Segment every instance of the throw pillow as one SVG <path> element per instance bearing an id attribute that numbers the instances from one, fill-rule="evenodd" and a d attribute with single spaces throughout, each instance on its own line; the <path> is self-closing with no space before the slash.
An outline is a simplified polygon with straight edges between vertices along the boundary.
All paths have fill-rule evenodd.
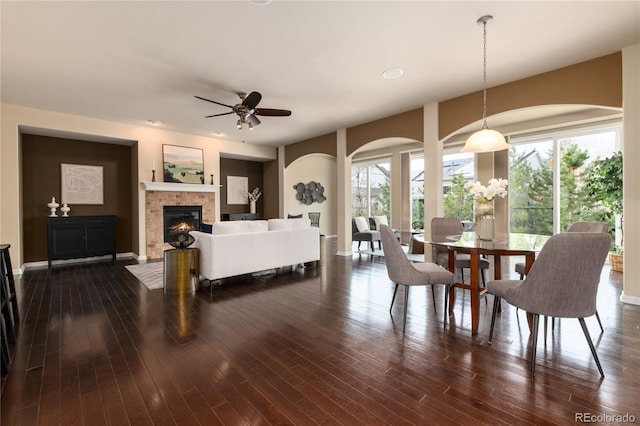
<path id="1" fill-rule="evenodd" d="M 363 217 L 356 217 L 355 220 L 356 227 L 358 230 L 358 232 L 364 232 L 369 231 L 369 228 L 367 220 Z"/>
<path id="2" fill-rule="evenodd" d="M 380 230 L 380 225 L 387 225 L 388 227 L 388 221 L 386 216 L 373 216 L 374 222 L 375 222 L 376 230 Z"/>
<path id="3" fill-rule="evenodd" d="M 211 234 L 212 232 L 212 224 L 201 223 L 200 226 L 200 231 L 202 232 Z"/>

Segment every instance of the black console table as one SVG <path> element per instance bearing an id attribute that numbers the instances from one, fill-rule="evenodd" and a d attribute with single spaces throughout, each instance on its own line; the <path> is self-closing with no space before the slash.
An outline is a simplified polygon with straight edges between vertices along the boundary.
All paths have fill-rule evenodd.
<path id="1" fill-rule="evenodd" d="M 71 259 L 106 255 L 111 254 L 114 263 L 116 259 L 116 217 L 112 215 L 98 216 L 58 217 L 48 217 L 48 265 L 50 269 L 52 260 L 61 259 Z"/>
<path id="2" fill-rule="evenodd" d="M 223 213 L 222 216 L 222 220 L 225 221 L 251 220 L 259 220 L 261 216 L 257 213 Z"/>

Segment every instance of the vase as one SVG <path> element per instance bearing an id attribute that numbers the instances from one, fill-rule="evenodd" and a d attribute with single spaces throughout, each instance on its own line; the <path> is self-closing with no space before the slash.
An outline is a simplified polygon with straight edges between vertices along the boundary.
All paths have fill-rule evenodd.
<path id="1" fill-rule="evenodd" d="M 250 201 L 250 212 L 251 214 L 255 214 L 256 212 L 256 201 Z"/>
<path id="2" fill-rule="evenodd" d="M 495 221 L 493 201 L 483 199 L 481 200 L 476 200 L 474 212 L 475 218 L 475 230 L 477 237 L 481 240 L 491 241 L 495 239 Z"/>
<path id="3" fill-rule="evenodd" d="M 64 203 L 62 207 L 60 209 L 63 213 L 62 217 L 66 217 L 70 216 L 68 214 L 70 210 L 70 207 L 66 204 L 68 203 Z"/>
<path id="4" fill-rule="evenodd" d="M 60 206 L 60 204 L 56 202 L 55 197 L 52 197 L 52 198 L 51 202 L 46 205 L 50 208 L 50 212 L 49 217 L 57 217 L 56 209 Z"/>

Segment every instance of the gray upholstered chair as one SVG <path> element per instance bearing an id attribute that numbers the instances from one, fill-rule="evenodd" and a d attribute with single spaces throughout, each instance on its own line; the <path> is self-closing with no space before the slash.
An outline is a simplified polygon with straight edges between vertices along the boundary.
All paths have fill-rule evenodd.
<path id="1" fill-rule="evenodd" d="M 490 332 L 488 340 L 491 344 L 498 309 L 501 299 L 533 315 L 532 327 L 531 376 L 535 375 L 535 362 L 539 319 L 540 315 L 563 318 L 578 318 L 601 376 L 604 374 L 594 346 L 583 318 L 594 315 L 596 311 L 597 293 L 601 272 L 611 244 L 610 235 L 603 233 L 566 232 L 552 236 L 544 246 L 526 278 L 522 280 L 495 280 L 487 283 L 488 292 L 495 295 Z"/>
<path id="2" fill-rule="evenodd" d="M 369 242 L 371 251 L 374 252 L 374 242 L 378 240 L 378 244 L 380 247 L 381 243 L 380 232 L 377 230 L 371 230 L 359 231 L 356 223 L 356 219 L 352 217 L 352 242 L 357 240 L 358 244 L 358 249 L 359 251 L 361 242 Z"/>
<path id="3" fill-rule="evenodd" d="M 578 221 L 570 224 L 566 231 L 567 232 L 581 232 L 604 233 L 608 233 L 609 229 L 609 224 L 602 222 L 598 222 Z M 525 263 L 517 263 L 515 266 L 515 270 L 520 276 L 520 280 L 522 280 L 526 274 Z M 598 311 L 596 309 L 595 315 L 602 333 L 604 330 Z M 547 316 L 544 319 L 544 325 L 545 337 L 547 332 Z M 552 318 L 552 332 L 555 328 L 555 318 Z"/>
<path id="4" fill-rule="evenodd" d="M 440 266 L 431 262 L 419 263 L 413 263 L 408 260 L 399 242 L 390 228 L 385 225 L 381 225 L 380 230 L 386 266 L 389 278 L 395 283 L 395 287 L 390 309 L 390 314 L 394 303 L 398 288 L 401 284 L 405 289 L 403 325 L 403 333 L 405 332 L 409 289 L 410 286 L 423 286 L 441 284 L 445 285 L 445 289 L 444 324 L 447 325 L 448 307 L 448 298 L 449 288 L 455 281 L 453 274 Z"/>
<path id="5" fill-rule="evenodd" d="M 431 220 L 431 240 L 438 242 L 447 241 L 448 236 L 461 234 L 464 230 L 462 222 L 458 219 L 454 218 L 436 217 Z M 444 247 L 432 245 L 432 254 L 434 262 L 448 269 L 448 256 L 449 251 Z M 464 269 L 470 269 L 470 254 L 456 253 L 456 261 L 455 266 L 460 270 L 462 282 L 464 283 Z M 486 286 L 485 272 L 490 266 L 488 259 L 481 258 L 479 264 L 483 286 Z"/>

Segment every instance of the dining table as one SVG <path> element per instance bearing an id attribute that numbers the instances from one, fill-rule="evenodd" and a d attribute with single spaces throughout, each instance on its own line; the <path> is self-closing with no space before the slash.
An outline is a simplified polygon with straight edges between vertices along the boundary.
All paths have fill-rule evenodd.
<path id="1" fill-rule="evenodd" d="M 502 279 L 501 260 L 503 256 L 525 256 L 525 270 L 527 274 L 534 263 L 536 255 L 551 236 L 544 235 L 521 233 L 507 233 L 497 234 L 493 240 L 480 240 L 473 231 L 465 231 L 460 234 L 452 235 L 445 237 L 444 241 L 433 241 L 425 240 L 423 235 L 415 237 L 425 243 L 448 248 L 448 267 L 449 271 L 455 271 L 455 261 L 457 253 L 465 253 L 470 255 L 470 283 L 457 282 L 451 287 L 449 297 L 449 313 L 452 314 L 455 300 L 455 288 L 462 288 L 470 291 L 471 307 L 471 326 L 472 334 L 478 334 L 480 300 L 487 290 L 479 287 L 480 256 L 493 256 L 494 280 Z"/>

